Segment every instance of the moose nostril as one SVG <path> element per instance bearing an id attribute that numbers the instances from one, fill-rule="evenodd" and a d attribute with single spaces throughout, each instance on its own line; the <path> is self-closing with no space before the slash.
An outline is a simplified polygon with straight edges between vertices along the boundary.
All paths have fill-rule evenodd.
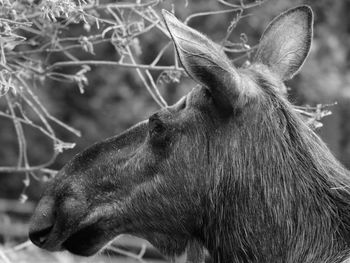
<path id="1" fill-rule="evenodd" d="M 41 248 L 48 238 L 53 227 L 55 223 L 55 214 L 54 209 L 55 205 L 53 199 L 49 197 L 43 197 L 40 201 L 32 216 L 29 231 L 29 237 L 32 242 Z"/>
<path id="2" fill-rule="evenodd" d="M 48 238 L 49 235 L 53 227 L 54 226 L 50 226 L 48 227 L 40 230 L 34 231 L 32 231 L 29 233 L 29 237 L 32 242 L 36 245 L 40 247 L 45 243 Z"/>

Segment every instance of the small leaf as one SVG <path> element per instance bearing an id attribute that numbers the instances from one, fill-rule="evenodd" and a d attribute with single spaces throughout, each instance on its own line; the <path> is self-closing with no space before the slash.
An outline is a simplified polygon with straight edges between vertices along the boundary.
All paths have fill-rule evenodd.
<path id="1" fill-rule="evenodd" d="M 134 38 L 132 41 L 132 45 L 134 49 L 137 56 L 142 55 L 142 51 L 140 43 L 138 38 Z"/>
<path id="2" fill-rule="evenodd" d="M 83 37 L 80 37 L 79 41 L 82 46 L 83 50 L 92 54 L 95 55 L 94 50 L 93 44 L 92 44 L 86 36 L 81 36 Z"/>
<path id="3" fill-rule="evenodd" d="M 85 31 L 90 32 L 91 28 L 91 25 L 87 23 L 86 24 L 85 22 L 83 27 Z"/>
<path id="4" fill-rule="evenodd" d="M 22 181 L 25 187 L 28 187 L 30 184 L 30 180 L 29 176 L 25 176 L 27 177 Z"/>
<path id="5" fill-rule="evenodd" d="M 19 202 L 21 203 L 25 203 L 28 199 L 28 196 L 25 194 L 21 194 L 19 198 Z"/>
<path id="6" fill-rule="evenodd" d="M 60 141 L 56 142 L 55 146 L 54 144 L 54 149 L 56 153 L 61 153 L 65 150 L 67 149 L 71 149 L 75 147 L 76 144 L 74 143 L 68 143 Z"/>

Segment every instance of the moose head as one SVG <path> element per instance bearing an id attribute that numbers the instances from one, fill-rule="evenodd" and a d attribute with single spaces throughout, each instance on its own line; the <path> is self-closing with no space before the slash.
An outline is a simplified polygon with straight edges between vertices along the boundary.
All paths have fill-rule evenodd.
<path id="1" fill-rule="evenodd" d="M 316 134 L 308 127 L 286 99 L 284 81 L 293 77 L 304 63 L 311 46 L 313 18 L 311 9 L 306 5 L 289 10 L 274 19 L 264 32 L 252 63 L 242 68 L 235 68 L 219 46 L 200 33 L 177 20 L 170 12 L 163 11 L 164 21 L 173 41 L 179 60 L 190 77 L 200 84 L 174 105 L 158 111 L 145 120 L 119 135 L 93 145 L 73 158 L 48 185 L 32 218 L 29 235 L 34 244 L 49 251 L 66 250 L 76 254 L 88 256 L 99 251 L 118 235 L 126 233 L 147 239 L 164 254 L 170 257 L 182 255 L 190 244 L 196 243 L 206 248 L 215 262 L 334 262 L 326 260 L 344 258 L 348 252 L 350 218 L 348 206 L 350 199 L 346 186 L 350 185 L 349 174 L 336 160 Z"/>

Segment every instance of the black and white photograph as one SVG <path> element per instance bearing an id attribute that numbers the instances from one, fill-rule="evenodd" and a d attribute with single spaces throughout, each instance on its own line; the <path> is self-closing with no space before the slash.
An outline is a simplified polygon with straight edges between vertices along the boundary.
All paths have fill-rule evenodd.
<path id="1" fill-rule="evenodd" d="M 350 263 L 350 0 L 22 0 L 0 0 L 0 263 Z"/>

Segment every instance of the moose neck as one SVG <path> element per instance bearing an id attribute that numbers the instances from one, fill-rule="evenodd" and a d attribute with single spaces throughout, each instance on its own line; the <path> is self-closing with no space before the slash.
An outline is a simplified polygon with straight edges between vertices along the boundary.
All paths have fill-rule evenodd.
<path id="1" fill-rule="evenodd" d="M 271 112 L 271 115 L 262 117 L 240 129 L 240 133 L 232 144 L 232 152 L 216 159 L 222 163 L 217 163 L 214 167 L 232 167 L 224 171 L 217 169 L 211 182 L 207 213 L 201 238 L 216 262 L 335 262 L 328 260 L 340 259 L 346 256 L 349 239 L 349 212 L 350 194 L 343 186 L 350 184 L 346 170 L 339 164 L 319 138 L 290 110 L 283 111 Z"/>

